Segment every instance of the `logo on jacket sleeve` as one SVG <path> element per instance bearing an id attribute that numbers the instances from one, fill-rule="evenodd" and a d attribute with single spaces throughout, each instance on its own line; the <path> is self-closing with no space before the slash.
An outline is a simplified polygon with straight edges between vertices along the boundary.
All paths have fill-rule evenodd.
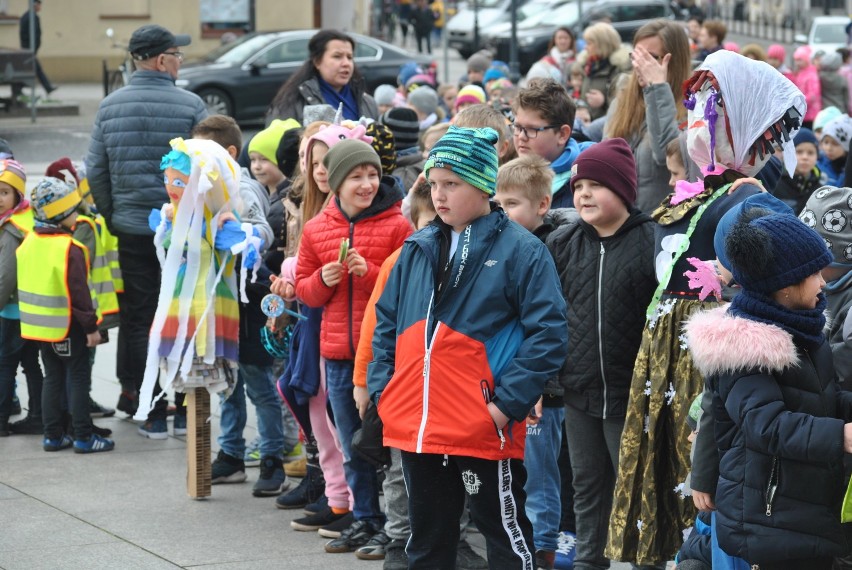
<path id="1" fill-rule="evenodd" d="M 461 475 L 467 494 L 472 495 L 478 494 L 481 484 L 481 482 L 477 474 L 470 470 L 466 470 L 461 473 Z"/>
<path id="2" fill-rule="evenodd" d="M 494 266 L 498 263 L 498 261 L 493 259 L 492 259 L 485 261 L 484 265 L 490 268 Z"/>

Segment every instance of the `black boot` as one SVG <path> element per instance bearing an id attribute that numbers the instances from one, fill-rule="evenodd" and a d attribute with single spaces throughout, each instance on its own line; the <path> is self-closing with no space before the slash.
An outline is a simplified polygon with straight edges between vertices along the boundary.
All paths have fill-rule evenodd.
<path id="1" fill-rule="evenodd" d="M 307 474 L 297 487 L 285 494 L 279 496 L 276 500 L 276 506 L 281 509 L 291 509 L 302 508 L 308 504 L 316 501 L 324 494 L 325 488 L 325 482 L 321 471 L 319 467 L 307 464 Z"/>

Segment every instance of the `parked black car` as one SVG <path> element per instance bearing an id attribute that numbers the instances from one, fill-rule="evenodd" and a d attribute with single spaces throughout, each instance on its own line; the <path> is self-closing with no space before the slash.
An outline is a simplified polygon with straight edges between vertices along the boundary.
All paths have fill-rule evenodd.
<path id="1" fill-rule="evenodd" d="M 631 43 L 636 30 L 650 21 L 659 18 L 676 19 L 676 14 L 668 0 L 597 0 L 595 3 L 584 2 L 582 20 L 579 16 L 577 1 L 573 1 L 558 7 L 549 14 L 545 21 L 533 20 L 530 25 L 524 26 L 522 21 L 517 27 L 517 47 L 520 72 L 525 75 L 532 65 L 547 53 L 547 47 L 554 31 L 559 27 L 569 27 L 578 39 L 582 37 L 582 30 L 590 24 L 607 18 L 619 33 L 623 42 Z M 509 61 L 511 36 L 511 31 L 505 31 L 491 38 L 488 48 L 494 53 L 497 60 Z"/>
<path id="2" fill-rule="evenodd" d="M 308 58 L 308 42 L 317 30 L 299 30 L 279 32 L 258 32 L 245 35 L 235 42 L 215 49 L 200 60 L 188 62 L 182 66 L 176 85 L 201 95 L 211 113 L 230 115 L 240 122 L 262 122 L 267 108 L 280 87 Z M 394 85 L 401 65 L 409 61 L 417 61 L 424 69 L 437 67 L 431 56 L 414 54 L 382 41 L 357 34 L 349 34 L 355 41 L 355 64 L 365 79 L 368 92 L 385 83 Z"/>

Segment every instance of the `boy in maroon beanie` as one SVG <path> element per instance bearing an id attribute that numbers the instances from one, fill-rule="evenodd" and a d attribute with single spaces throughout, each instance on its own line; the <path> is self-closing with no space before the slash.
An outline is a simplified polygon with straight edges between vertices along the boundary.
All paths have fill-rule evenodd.
<path id="1" fill-rule="evenodd" d="M 608 561 L 604 553 L 618 463 L 620 440 L 625 418 L 634 362 L 640 345 L 646 310 L 656 288 L 654 264 L 654 225 L 651 218 L 636 208 L 636 169 L 631 149 L 623 139 L 613 138 L 592 146 L 582 152 L 573 163 L 570 183 L 580 220 L 561 226 L 548 237 L 547 245 L 554 256 L 568 310 L 568 357 L 559 377 L 564 393 L 566 433 L 573 476 L 577 539 L 575 565 L 607 567 Z"/>

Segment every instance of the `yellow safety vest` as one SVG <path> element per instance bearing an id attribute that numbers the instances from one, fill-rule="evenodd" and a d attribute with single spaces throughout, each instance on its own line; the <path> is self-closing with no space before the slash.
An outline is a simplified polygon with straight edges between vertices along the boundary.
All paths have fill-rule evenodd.
<path id="1" fill-rule="evenodd" d="M 28 207 L 25 209 L 17 212 L 10 217 L 9 222 L 13 224 L 21 232 L 24 237 L 32 231 L 34 226 L 34 219 L 32 207 Z"/>
<path id="2" fill-rule="evenodd" d="M 118 246 L 118 238 L 110 232 L 102 216 L 99 215 L 94 219 L 101 229 L 102 239 L 114 286 L 116 293 L 124 293 L 124 283 L 119 263 Z"/>
<path id="3" fill-rule="evenodd" d="M 119 307 L 112 272 L 104 243 L 101 225 L 88 216 L 78 215 L 77 223 L 87 223 L 91 228 L 95 236 L 96 252 L 88 252 L 91 260 L 90 278 L 97 297 L 100 310 L 103 315 L 115 314 L 119 312 Z"/>
<path id="4" fill-rule="evenodd" d="M 72 318 L 70 293 L 67 282 L 69 251 L 73 245 L 79 246 L 85 254 L 87 274 L 89 269 L 89 260 L 87 248 L 67 234 L 54 234 L 40 235 L 34 232 L 30 232 L 16 251 L 19 304 L 21 324 L 21 334 L 23 338 L 48 342 L 58 342 L 67 338 Z M 102 319 L 94 290 L 89 279 L 89 288 L 99 324 Z"/>

